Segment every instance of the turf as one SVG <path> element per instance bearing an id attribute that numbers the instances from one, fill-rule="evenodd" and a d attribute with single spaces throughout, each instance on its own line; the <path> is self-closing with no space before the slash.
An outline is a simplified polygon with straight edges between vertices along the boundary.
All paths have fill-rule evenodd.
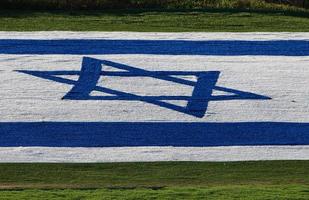
<path id="1" fill-rule="evenodd" d="M 57 10 L 61 9 L 66 10 L 88 10 L 99 9 L 103 10 L 110 9 L 139 9 L 144 8 L 170 9 L 174 8 L 179 9 L 197 8 L 201 9 L 210 8 L 246 8 L 255 9 L 288 10 L 302 10 L 302 8 L 309 8 L 309 0 L 300 0 L 303 1 L 301 4 L 296 2 L 296 0 L 290 1 L 287 5 L 286 1 L 274 0 L 204 0 L 64 0 L 0 0 L 0 7 L 4 8 L 17 9 L 34 9 Z"/>
<path id="2" fill-rule="evenodd" d="M 308 200 L 309 190 L 307 186 L 295 186 L 291 187 L 279 186 L 274 187 L 256 186 L 231 186 L 229 187 L 217 187 L 199 188 L 177 187 L 157 189 L 156 190 L 143 188 L 135 189 L 106 189 L 84 190 L 71 189 L 65 190 L 42 190 L 2 191 L 0 199 L 13 200 L 19 199 L 20 200 L 38 200 L 45 199 L 70 200 L 93 199 L 91 200 L 112 199 L 129 199 L 133 200 L 140 199 L 168 199 L 172 200 L 179 199 L 200 199 L 223 200 L 232 199 L 237 200 L 241 199 L 252 200 L 263 200 L 267 199 L 282 200 Z"/>
<path id="3" fill-rule="evenodd" d="M 55 30 L 70 31 L 129 31 L 152 32 L 187 32 L 196 31 L 219 32 L 223 31 L 228 32 L 255 32 L 288 31 L 296 32 L 303 31 L 309 31 L 309 12 L 262 11 L 230 10 L 218 9 L 220 10 L 212 10 L 158 11 L 135 10 L 127 11 L 76 11 L 72 12 L 64 11 L 24 11 L 4 10 L 0 11 L 0 31 L 51 31 Z"/>
<path id="4" fill-rule="evenodd" d="M 148 163 L 116 163 L 94 164 L 0 164 L 0 199 L 38 199 L 43 196 L 46 199 L 52 199 L 58 196 L 57 199 L 105 199 L 103 198 L 133 199 L 144 198 L 173 199 L 177 198 L 181 199 L 198 199 L 204 196 L 210 199 L 309 199 L 309 161 L 261 161 L 259 162 L 234 162 L 222 163 L 200 162 L 170 162 Z"/>

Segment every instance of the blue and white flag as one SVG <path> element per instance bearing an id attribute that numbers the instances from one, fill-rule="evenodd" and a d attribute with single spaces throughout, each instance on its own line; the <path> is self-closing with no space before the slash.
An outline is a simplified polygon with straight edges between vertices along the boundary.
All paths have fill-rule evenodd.
<path id="1" fill-rule="evenodd" d="M 296 159 L 309 159 L 309 33 L 170 33 L 98 32 L 34 32 L 30 33 L 10 32 L 0 32 L 0 162 L 112 162 L 135 161 L 222 161 Z"/>

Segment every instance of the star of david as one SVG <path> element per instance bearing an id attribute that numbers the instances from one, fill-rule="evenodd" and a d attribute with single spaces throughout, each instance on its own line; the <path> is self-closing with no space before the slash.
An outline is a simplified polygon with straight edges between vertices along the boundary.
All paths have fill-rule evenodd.
<path id="1" fill-rule="evenodd" d="M 74 85 L 68 93 L 64 95 L 63 100 L 105 100 L 140 101 L 155 105 L 185 114 L 200 118 L 204 117 L 210 101 L 244 100 L 264 100 L 271 99 L 270 97 L 223 87 L 219 86 L 216 86 L 220 73 L 219 71 L 150 71 L 110 61 L 84 57 L 82 63 L 81 71 L 37 71 L 21 70 L 17 71 L 20 72 L 60 83 Z M 102 86 L 97 85 L 100 76 L 111 76 L 134 77 L 148 77 L 161 80 L 168 81 L 193 87 L 193 91 L 191 96 L 146 96 L 138 95 L 116 90 Z M 187 101 L 187 105 L 184 107 L 167 102 L 169 100 L 178 100 Z M 77 75 L 80 77 L 77 81 L 59 77 L 61 75 Z M 96 91 L 108 94 L 110 96 L 90 96 L 91 91 Z M 102 71 L 102 66 L 109 66 L 123 71 Z M 176 76 L 196 76 L 197 81 L 193 81 L 180 78 Z M 212 95 L 214 89 L 215 90 L 230 93 L 229 95 Z"/>

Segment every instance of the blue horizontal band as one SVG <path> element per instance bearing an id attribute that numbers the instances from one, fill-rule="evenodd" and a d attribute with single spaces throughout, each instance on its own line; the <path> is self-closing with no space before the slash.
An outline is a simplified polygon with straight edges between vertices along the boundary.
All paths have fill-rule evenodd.
<path id="1" fill-rule="evenodd" d="M 0 147 L 36 146 L 55 147 L 117 147 L 156 146 L 198 147 L 220 146 L 251 145 L 309 145 L 309 123 L 264 122 L 223 123 L 189 123 L 180 122 L 168 123 L 164 122 L 160 123 L 136 122 L 28 122 L 0 122 Z"/>
<path id="2" fill-rule="evenodd" d="M 285 40 L 263 41 L 237 41 L 233 40 L 227 41 L 192 41 L 170 40 L 70 40 L 30 40 L 2 39 L 0 42 L 0 54 L 67 54 L 82 55 L 119 54 L 144 54 L 167 55 L 207 55 L 230 56 L 255 55 L 282 56 L 309 56 L 309 40 Z"/>

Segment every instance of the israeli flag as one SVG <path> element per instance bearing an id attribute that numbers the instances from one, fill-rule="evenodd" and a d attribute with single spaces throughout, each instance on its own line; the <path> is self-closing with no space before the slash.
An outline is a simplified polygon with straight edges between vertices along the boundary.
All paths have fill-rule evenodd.
<path id="1" fill-rule="evenodd" d="M 309 33 L 150 33 L 114 32 L 0 32 L 0 162 L 116 162 L 139 161 L 218 161 L 304 159 L 309 159 Z"/>

